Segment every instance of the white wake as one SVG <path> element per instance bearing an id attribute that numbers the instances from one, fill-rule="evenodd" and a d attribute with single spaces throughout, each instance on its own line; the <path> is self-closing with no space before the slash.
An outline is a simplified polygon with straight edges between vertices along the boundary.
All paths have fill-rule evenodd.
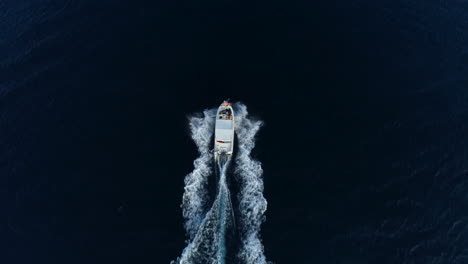
<path id="1" fill-rule="evenodd" d="M 246 106 L 242 104 L 236 104 L 234 110 L 236 114 L 236 118 L 235 122 L 238 141 L 238 151 L 235 162 L 235 175 L 241 186 L 238 195 L 241 224 L 241 248 L 238 254 L 241 263 L 252 264 L 263 264 L 267 263 L 264 254 L 263 246 L 261 242 L 259 233 L 261 224 L 264 219 L 264 214 L 267 208 L 267 202 L 263 195 L 264 188 L 262 175 L 263 171 L 260 162 L 251 158 L 250 154 L 255 145 L 255 136 L 263 123 L 259 120 L 252 120 L 246 117 L 248 114 Z"/>
<path id="2" fill-rule="evenodd" d="M 202 117 L 193 116 L 189 118 L 189 124 L 192 138 L 196 144 L 200 155 L 194 162 L 194 170 L 185 177 L 185 184 L 182 205 L 183 216 L 185 219 L 185 228 L 190 240 L 193 239 L 204 217 L 207 198 L 207 194 L 208 176 L 212 174 L 212 170 L 210 165 L 213 158 L 213 154 L 210 150 L 211 139 L 214 132 L 214 126 L 215 122 L 214 117 L 216 114 L 216 109 L 211 109 L 209 110 L 205 110 Z"/>
<path id="3" fill-rule="evenodd" d="M 230 163 L 230 158 L 226 157 L 214 162 L 219 178 L 217 195 L 211 207 L 207 210 L 208 194 L 208 177 L 214 176 L 212 166 L 214 157 L 211 151 L 212 136 L 214 132 L 216 109 L 204 110 L 203 117 L 191 117 L 189 123 L 193 139 L 197 145 L 200 155 L 194 162 L 194 170 L 186 176 L 182 207 L 188 239 L 188 244 L 179 258 L 171 263 L 184 264 L 224 264 L 226 256 L 226 229 L 234 227 L 233 218 L 228 216 L 233 215 L 233 209 L 230 200 L 230 193 L 226 181 L 227 169 Z M 236 263 L 255 264 L 267 264 L 259 233 L 267 206 L 267 202 L 263 196 L 263 187 L 262 170 L 260 162 L 252 159 L 250 154 L 255 145 L 255 136 L 261 126 L 262 122 L 249 119 L 246 106 L 236 102 L 234 108 L 238 150 L 235 154 L 234 174 L 240 188 L 237 198 L 239 202 L 238 217 L 240 224 L 238 230 L 241 243 Z"/>

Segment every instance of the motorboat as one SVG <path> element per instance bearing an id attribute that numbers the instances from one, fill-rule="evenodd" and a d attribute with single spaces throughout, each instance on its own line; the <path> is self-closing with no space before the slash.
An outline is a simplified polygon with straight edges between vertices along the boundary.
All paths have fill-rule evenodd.
<path id="1" fill-rule="evenodd" d="M 233 151 L 234 143 L 234 112 L 231 103 L 226 100 L 219 106 L 216 116 L 214 143 L 214 150 L 215 158 L 222 154 L 228 155 L 232 155 Z"/>

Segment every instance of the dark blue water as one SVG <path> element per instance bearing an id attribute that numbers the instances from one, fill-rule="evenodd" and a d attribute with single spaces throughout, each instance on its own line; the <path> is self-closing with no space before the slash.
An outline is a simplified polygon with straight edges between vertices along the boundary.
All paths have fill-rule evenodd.
<path id="1" fill-rule="evenodd" d="M 253 155 L 263 163 L 265 187 L 268 208 L 262 234 L 267 259 L 279 263 L 468 263 L 467 167 L 468 75 L 468 5 L 463 1 L 328 1 L 258 2 L 208 1 L 59 1 L 45 0 L 17 1 L 5 0 L 0 3 L 0 196 L 3 206 L 0 225 L 1 263 L 170 263 L 186 245 L 180 206 L 184 176 L 192 170 L 197 149 L 189 137 L 186 114 L 217 106 L 226 97 L 246 103 L 251 114 L 265 121 Z"/>

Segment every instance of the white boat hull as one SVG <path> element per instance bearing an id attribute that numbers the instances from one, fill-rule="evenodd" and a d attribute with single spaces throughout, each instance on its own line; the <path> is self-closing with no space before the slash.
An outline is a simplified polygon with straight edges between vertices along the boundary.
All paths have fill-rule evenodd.
<path id="1" fill-rule="evenodd" d="M 232 155 L 234 147 L 234 112 L 230 104 L 225 101 L 218 109 L 216 117 L 215 128 L 215 138 L 214 147 L 215 159 L 221 154 Z"/>

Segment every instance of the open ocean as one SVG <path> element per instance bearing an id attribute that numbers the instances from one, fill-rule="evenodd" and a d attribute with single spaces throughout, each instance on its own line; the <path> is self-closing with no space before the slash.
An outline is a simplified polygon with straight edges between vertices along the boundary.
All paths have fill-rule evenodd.
<path id="1" fill-rule="evenodd" d="M 0 205 L 0 264 L 169 263 L 179 257 L 187 244 L 181 207 L 185 176 L 193 170 L 198 151 L 190 136 L 189 117 L 216 107 L 226 98 L 246 105 L 251 119 L 263 121 L 251 156 L 263 165 L 264 196 L 268 203 L 260 234 L 266 259 L 276 264 L 353 263 L 468 264 L 468 2 L 463 0 L 443 1 L 386 0 L 316 1 L 179 1 L 1 0 L 0 5 Z"/>

